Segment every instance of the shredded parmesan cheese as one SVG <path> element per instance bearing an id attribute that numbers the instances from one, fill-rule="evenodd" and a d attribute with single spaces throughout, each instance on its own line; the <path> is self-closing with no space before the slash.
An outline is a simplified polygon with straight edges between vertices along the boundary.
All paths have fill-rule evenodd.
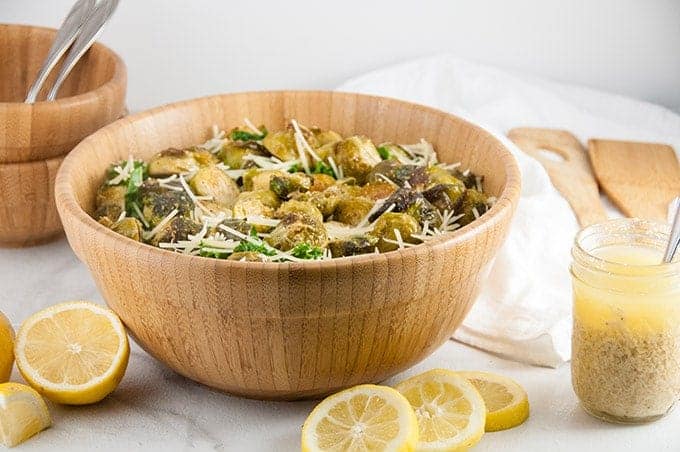
<path id="1" fill-rule="evenodd" d="M 244 124 L 253 132 L 259 135 L 262 134 L 262 131 L 257 128 L 248 118 L 244 118 Z"/>

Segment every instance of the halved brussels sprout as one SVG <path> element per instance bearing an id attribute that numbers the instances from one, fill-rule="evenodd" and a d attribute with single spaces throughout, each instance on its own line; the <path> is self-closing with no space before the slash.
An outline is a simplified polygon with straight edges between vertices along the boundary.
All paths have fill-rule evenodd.
<path id="1" fill-rule="evenodd" d="M 269 152 L 280 160 L 285 161 L 293 160 L 299 157 L 293 131 L 289 130 L 284 131 L 279 131 L 270 133 L 263 139 L 262 143 Z"/>
<path id="2" fill-rule="evenodd" d="M 180 191 L 168 190 L 160 187 L 156 181 L 146 180 L 140 188 L 142 211 L 144 217 L 153 228 L 163 219 L 175 209 L 179 210 L 179 216 L 188 216 L 193 212 L 194 206 L 193 202 L 184 191 Z"/>
<path id="3" fill-rule="evenodd" d="M 149 243 L 157 247 L 161 243 L 171 243 L 188 239 L 188 235 L 195 235 L 202 229 L 202 225 L 186 217 L 180 216 L 176 216 L 161 228 L 154 237 L 152 237 Z"/>
<path id="4" fill-rule="evenodd" d="M 361 187 L 360 194 L 365 197 L 375 201 L 381 199 L 387 198 L 395 192 L 396 188 L 392 184 L 385 182 L 377 181 L 379 182 L 373 182 Z"/>
<path id="5" fill-rule="evenodd" d="M 314 127 L 310 129 L 316 140 L 316 147 L 321 147 L 325 145 L 330 144 L 336 143 L 342 140 L 342 136 L 338 133 L 332 130 L 323 130 Z"/>
<path id="6" fill-rule="evenodd" d="M 304 173 L 285 173 L 272 175 L 270 178 L 270 183 L 269 188 L 281 198 L 284 199 L 288 199 L 289 195 L 294 192 L 305 192 L 309 191 L 312 185 L 313 181 L 312 177 Z"/>
<path id="7" fill-rule="evenodd" d="M 265 240 L 272 246 L 283 251 L 290 250 L 299 244 L 305 243 L 311 246 L 325 247 L 328 240 L 327 231 L 322 223 L 312 220 L 308 216 L 296 213 L 291 213 L 282 218 L 281 222 L 272 230 L 270 234 Z"/>
<path id="8" fill-rule="evenodd" d="M 488 209 L 488 199 L 486 195 L 474 189 L 467 189 L 463 198 L 462 203 L 458 212 L 460 214 L 465 214 L 461 219 L 457 221 L 462 227 L 470 223 L 476 219 L 478 215 L 484 214 Z"/>
<path id="9" fill-rule="evenodd" d="M 268 153 L 267 149 L 263 146 L 255 142 L 229 142 L 223 146 L 217 155 L 221 161 L 231 169 L 240 169 L 246 167 L 249 161 L 244 159 L 245 156 L 250 155 L 266 156 Z"/>
<path id="10" fill-rule="evenodd" d="M 113 186 L 104 184 L 105 185 L 100 186 L 96 195 L 96 205 L 95 218 L 100 219 L 107 216 L 112 221 L 116 221 L 125 209 L 125 204 L 126 186 L 122 185 Z"/>
<path id="11" fill-rule="evenodd" d="M 189 183 L 195 194 L 202 196 L 211 196 L 216 203 L 228 207 L 232 207 L 240 192 L 237 183 L 223 171 L 215 166 L 210 166 L 199 169 Z"/>
<path id="12" fill-rule="evenodd" d="M 363 184 L 372 168 L 382 161 L 377 151 L 375 146 L 370 139 L 364 136 L 352 136 L 341 141 L 336 145 L 335 154 L 336 164 L 342 167 L 343 175 L 349 177 L 354 177 L 359 184 Z"/>
<path id="13" fill-rule="evenodd" d="M 204 149 L 194 148 L 191 152 L 194 159 L 200 167 L 211 166 L 219 163 L 219 159 L 214 155 L 210 152 Z"/>
<path id="14" fill-rule="evenodd" d="M 337 257 L 350 256 L 369 253 L 373 253 L 379 240 L 378 238 L 368 235 L 361 235 L 342 239 L 338 239 L 330 241 L 327 246 L 331 253 L 332 257 Z"/>
<path id="15" fill-rule="evenodd" d="M 242 192 L 238 197 L 233 208 L 233 215 L 237 218 L 244 218 L 251 216 L 273 217 L 275 210 L 280 204 L 280 200 L 274 193 L 269 190 L 252 191 Z M 258 226 L 257 229 L 261 232 L 268 230 L 268 227 Z"/>
<path id="16" fill-rule="evenodd" d="M 367 177 L 368 183 L 385 182 L 390 181 L 400 187 L 405 187 L 410 186 L 411 188 L 418 189 L 425 187 L 429 180 L 426 167 L 420 166 L 403 164 L 395 160 L 390 159 L 381 162 L 372 169 Z"/>
<path id="17" fill-rule="evenodd" d="M 370 199 L 362 197 L 345 197 L 339 201 L 334 214 L 336 220 L 343 223 L 355 226 L 366 216 L 373 207 L 375 203 Z"/>
<path id="18" fill-rule="evenodd" d="M 197 170 L 199 166 L 198 162 L 196 161 L 192 152 L 187 150 L 173 149 L 167 149 L 155 155 L 149 162 L 148 171 L 150 176 L 155 177 L 166 177 L 175 174 L 185 173 Z"/>
<path id="19" fill-rule="evenodd" d="M 442 213 L 445 211 L 452 212 L 456 211 L 461 206 L 465 191 L 465 187 L 461 184 L 436 184 L 423 192 L 423 196 L 431 203 Z"/>
<path id="20" fill-rule="evenodd" d="M 309 190 L 318 192 L 323 191 L 336 183 L 336 181 L 333 177 L 326 174 L 318 173 L 311 175 L 312 179 L 312 185 Z"/>
<path id="21" fill-rule="evenodd" d="M 252 168 L 245 172 L 242 178 L 244 190 L 250 191 L 259 190 L 269 190 L 272 176 L 282 176 L 286 174 L 284 171 L 278 170 L 269 170 L 256 168 Z"/>
<path id="22" fill-rule="evenodd" d="M 143 241 L 143 228 L 142 224 L 138 219 L 131 217 L 126 217 L 114 223 L 109 228 L 122 235 L 132 239 L 136 241 Z"/>
<path id="23" fill-rule="evenodd" d="M 379 239 L 377 246 L 381 252 L 386 252 L 398 249 L 398 245 L 384 240 L 385 239 L 397 241 L 395 229 L 399 231 L 401 237 L 404 242 L 413 243 L 418 243 L 418 240 L 412 237 L 413 234 L 417 234 L 420 230 L 418 222 L 411 216 L 405 213 L 399 213 L 389 212 L 381 215 L 378 219 L 370 235 Z"/>
<path id="24" fill-rule="evenodd" d="M 298 200 L 291 200 L 283 203 L 277 210 L 274 215 L 278 218 L 283 218 L 289 214 L 294 213 L 305 216 L 316 222 L 323 223 L 323 216 L 319 209 L 312 203 Z"/>

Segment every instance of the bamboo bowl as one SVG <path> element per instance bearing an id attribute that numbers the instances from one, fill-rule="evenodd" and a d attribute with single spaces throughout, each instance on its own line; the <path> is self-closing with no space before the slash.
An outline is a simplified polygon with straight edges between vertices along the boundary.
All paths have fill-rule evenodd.
<path id="1" fill-rule="evenodd" d="M 345 93 L 321 92 L 259 92 L 209 97 L 173 104 L 124 118 L 88 137 L 67 156 L 56 179 L 56 202 L 71 247 L 89 269 L 108 305 L 119 315 L 139 344 L 148 352 L 183 376 L 230 393 L 263 399 L 292 399 L 317 397 L 354 384 L 382 381 L 424 359 L 451 336 L 471 307 L 490 262 L 505 237 L 520 193 L 520 174 L 514 158 L 506 148 L 488 132 L 457 117 L 429 108 L 392 99 Z M 272 128 L 283 127 L 285 119 L 294 118 L 305 124 L 331 128 L 343 134 L 366 134 L 377 142 L 389 139 L 401 142 L 431 141 L 444 161 L 459 161 L 485 177 L 485 188 L 498 198 L 496 204 L 477 221 L 449 235 L 420 246 L 383 254 L 304 263 L 249 263 L 203 258 L 169 252 L 124 238 L 92 220 L 96 190 L 109 163 L 134 155 L 145 159 L 166 148 L 191 146 L 207 139 L 212 123 L 225 127 L 241 123 L 244 117 Z"/>
<path id="2" fill-rule="evenodd" d="M 79 142 L 94 131 L 119 118 L 123 114 L 126 85 L 126 68 L 119 56 L 101 44 L 95 44 L 77 64 L 63 85 L 56 100 L 51 102 L 22 103 L 47 53 L 56 33 L 53 29 L 32 26 L 0 24 L 0 163 L 14 163 L 50 159 L 67 153 Z M 40 99 L 44 97 L 58 71 L 54 70 L 43 88 Z"/>

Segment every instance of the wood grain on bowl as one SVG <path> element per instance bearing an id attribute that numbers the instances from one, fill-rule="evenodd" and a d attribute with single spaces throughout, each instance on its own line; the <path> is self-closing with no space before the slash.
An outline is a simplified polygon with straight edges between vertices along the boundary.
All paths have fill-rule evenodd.
<path id="1" fill-rule="evenodd" d="M 119 56 L 101 44 L 95 44 L 79 62 L 64 83 L 56 100 L 52 102 L 23 103 L 29 87 L 33 81 L 54 38 L 55 30 L 40 27 L 0 24 L 0 163 L 10 163 L 42 160 L 62 155 L 68 152 L 87 135 L 119 118 L 124 111 L 126 84 L 126 68 Z M 43 98 L 58 70 L 54 70 L 44 87 L 39 100 Z"/>
<path id="2" fill-rule="evenodd" d="M 0 247 L 19 247 L 32 245 L 44 242 L 56 237 L 61 233 L 62 228 L 56 208 L 54 198 L 54 184 L 58 168 L 64 157 L 58 157 L 51 159 L 33 162 L 5 164 L 0 164 Z"/>
<path id="3" fill-rule="evenodd" d="M 66 158 L 56 180 L 57 205 L 71 247 L 90 270 L 106 302 L 119 315 L 141 346 L 175 371 L 194 380 L 228 392 L 257 398 L 290 399 L 317 397 L 354 384 L 381 381 L 419 362 L 445 341 L 460 324 L 474 302 L 483 274 L 505 237 L 521 189 L 517 164 L 508 150 L 488 132 L 457 117 L 430 108 L 386 98 L 335 92 L 259 92 L 208 97 L 174 104 L 124 118 L 88 137 Z M 92 220 L 96 190 L 109 164 L 132 155 L 145 159 L 168 147 L 186 147 L 205 140 L 213 123 L 225 127 L 242 123 L 244 117 L 276 129 L 292 117 L 307 125 L 334 129 L 343 135 L 364 134 L 379 142 L 388 139 L 403 143 L 417 142 L 422 137 L 433 143 L 443 161 L 458 161 L 485 177 L 485 191 L 498 198 L 494 206 L 477 221 L 453 233 L 412 248 L 382 254 L 300 263 L 252 263 L 211 259 L 174 253 L 127 239 Z"/>

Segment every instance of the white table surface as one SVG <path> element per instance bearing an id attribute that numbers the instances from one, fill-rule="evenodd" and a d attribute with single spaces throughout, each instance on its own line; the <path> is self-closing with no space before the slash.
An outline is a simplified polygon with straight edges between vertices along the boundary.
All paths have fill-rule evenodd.
<path id="1" fill-rule="evenodd" d="M 315 402 L 271 402 L 253 401 L 218 393 L 177 375 L 133 345 L 133 351 L 125 378 L 117 390 L 101 403 L 88 407 L 66 407 L 50 404 L 54 426 L 13 450 L 21 451 L 157 450 L 282 451 L 299 451 L 300 427 Z M 610 425 L 591 418 L 581 410 L 571 389 L 568 364 L 557 369 L 538 368 L 504 360 L 455 342 L 449 341 L 423 362 L 388 382 L 395 382 L 407 376 L 432 368 L 489 370 L 513 377 L 527 389 L 531 405 L 531 416 L 525 424 L 512 430 L 487 434 L 476 447 L 476 451 L 680 451 L 680 410 L 676 410 L 664 419 L 650 425 L 629 427 Z M 36 310 L 61 301 L 79 299 L 102 301 L 87 270 L 72 253 L 65 238 L 50 244 L 21 250 L 0 250 L 0 310 L 6 313 L 15 325 Z M 22 381 L 16 371 L 12 380 Z"/>

